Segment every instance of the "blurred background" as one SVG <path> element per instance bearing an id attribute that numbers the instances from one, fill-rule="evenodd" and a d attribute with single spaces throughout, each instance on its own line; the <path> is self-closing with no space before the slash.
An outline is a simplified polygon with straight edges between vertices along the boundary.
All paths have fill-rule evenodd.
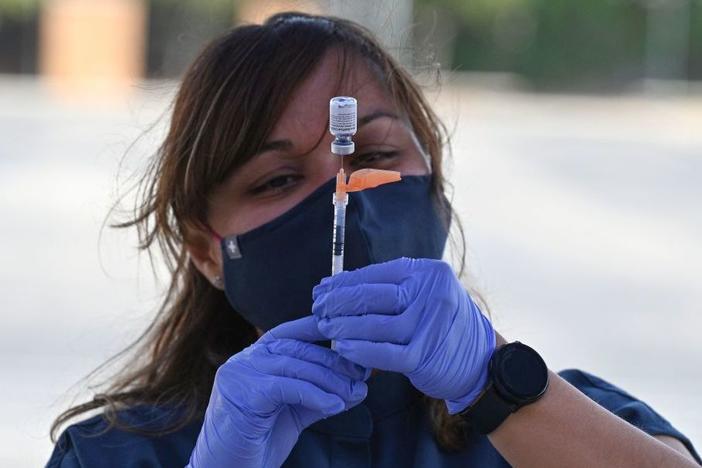
<path id="1" fill-rule="evenodd" d="M 124 210 L 133 206 L 133 184 L 163 136 L 174 91 L 184 69 L 206 42 L 237 23 L 261 21 L 274 12 L 289 10 L 328 13 L 353 19 L 373 30 L 398 59 L 414 73 L 453 135 L 449 175 L 454 185 L 453 199 L 467 230 L 470 276 L 465 280 L 483 292 L 491 306 L 496 328 L 509 339 L 520 339 L 539 349 L 553 369 L 579 367 L 601 376 L 649 403 L 702 448 L 700 305 L 702 301 L 702 0 L 382 0 L 257 1 L 213 0 L 0 0 L 0 311 L 0 466 L 41 466 L 50 455 L 49 424 L 61 410 L 90 396 L 83 377 L 138 336 L 153 316 L 167 279 L 157 257 L 155 276 L 146 255 L 137 254 L 135 234 L 108 229 L 108 211 L 122 194 Z"/>

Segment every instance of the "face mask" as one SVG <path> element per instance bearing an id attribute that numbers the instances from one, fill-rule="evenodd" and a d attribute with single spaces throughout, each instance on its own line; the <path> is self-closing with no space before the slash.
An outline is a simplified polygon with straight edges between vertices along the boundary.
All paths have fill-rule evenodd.
<path id="1" fill-rule="evenodd" d="M 221 240 L 225 293 L 232 307 L 254 326 L 266 331 L 282 323 L 311 314 L 313 287 L 331 273 L 332 233 L 333 214 L 332 197 L 335 187 L 335 179 L 331 179 L 290 210 L 273 220 L 244 234 L 227 236 Z M 344 269 L 350 270 L 403 257 L 441 259 L 447 238 L 447 230 L 431 196 L 431 176 L 404 176 L 401 181 L 350 194 L 346 217 Z"/>

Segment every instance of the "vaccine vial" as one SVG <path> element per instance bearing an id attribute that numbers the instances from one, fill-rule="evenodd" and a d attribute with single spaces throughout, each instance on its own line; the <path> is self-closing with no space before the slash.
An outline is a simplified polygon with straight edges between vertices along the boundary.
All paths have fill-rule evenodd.
<path id="1" fill-rule="evenodd" d="M 341 156 L 352 154 L 355 150 L 355 146 L 352 137 L 357 131 L 357 101 L 354 97 L 338 96 L 330 99 L 330 109 L 329 128 L 330 132 L 335 138 L 331 145 L 331 152 Z"/>

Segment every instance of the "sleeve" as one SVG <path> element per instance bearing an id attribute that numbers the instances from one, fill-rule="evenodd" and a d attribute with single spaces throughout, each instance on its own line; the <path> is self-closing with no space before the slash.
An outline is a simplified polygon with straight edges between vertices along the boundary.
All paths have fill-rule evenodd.
<path id="1" fill-rule="evenodd" d="M 664 418 L 644 402 L 639 400 L 623 390 L 596 376 L 577 369 L 568 369 L 557 373 L 563 378 L 598 404 L 650 435 L 665 435 L 673 437 L 681 441 L 698 463 L 702 464 L 702 460 L 689 439 L 675 428 Z"/>

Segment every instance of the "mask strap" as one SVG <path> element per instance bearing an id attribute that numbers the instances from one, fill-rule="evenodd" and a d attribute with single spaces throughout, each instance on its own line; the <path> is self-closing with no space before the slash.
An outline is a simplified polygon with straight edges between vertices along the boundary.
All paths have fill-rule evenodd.
<path id="1" fill-rule="evenodd" d="M 223 239 L 223 237 L 214 230 L 208 223 L 204 223 L 204 225 L 206 228 L 218 242 L 221 242 Z"/>

